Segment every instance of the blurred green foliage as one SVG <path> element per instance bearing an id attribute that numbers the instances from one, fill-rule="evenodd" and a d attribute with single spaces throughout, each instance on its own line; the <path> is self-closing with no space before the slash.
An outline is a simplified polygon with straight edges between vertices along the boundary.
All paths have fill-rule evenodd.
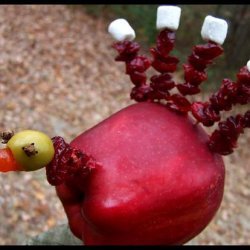
<path id="1" fill-rule="evenodd" d="M 223 46 L 225 53 L 216 60 L 213 66 L 212 64 L 207 71 L 209 78 L 202 88 L 212 90 L 218 88 L 223 78 L 230 78 L 235 79 L 237 71 L 249 60 L 250 54 L 250 42 L 246 39 L 250 37 L 250 28 L 249 24 L 250 20 L 250 9 L 248 5 L 177 5 L 182 8 L 182 12 L 179 29 L 176 34 L 176 44 L 175 48 L 171 53 L 179 58 L 181 63 L 184 63 L 191 52 L 193 45 L 205 43 L 201 40 L 200 32 L 202 24 L 206 15 L 212 15 L 226 20 L 229 25 L 228 35 Z M 101 17 L 106 19 L 108 23 L 117 18 L 126 18 L 136 32 L 137 37 L 136 40 L 146 49 L 155 45 L 155 40 L 158 32 L 155 27 L 157 9 L 158 5 L 111 5 L 83 5 L 85 11 L 97 18 L 101 16 Z"/>

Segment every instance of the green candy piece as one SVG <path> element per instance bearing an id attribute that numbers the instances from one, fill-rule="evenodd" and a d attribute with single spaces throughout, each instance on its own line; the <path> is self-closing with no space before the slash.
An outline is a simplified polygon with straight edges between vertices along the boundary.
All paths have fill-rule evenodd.
<path id="1" fill-rule="evenodd" d="M 55 152 L 52 140 L 45 134 L 39 131 L 31 130 L 24 130 L 17 133 L 8 141 L 7 145 L 13 153 L 14 157 L 18 163 L 22 166 L 24 171 L 34 171 L 44 167 L 52 160 Z"/>

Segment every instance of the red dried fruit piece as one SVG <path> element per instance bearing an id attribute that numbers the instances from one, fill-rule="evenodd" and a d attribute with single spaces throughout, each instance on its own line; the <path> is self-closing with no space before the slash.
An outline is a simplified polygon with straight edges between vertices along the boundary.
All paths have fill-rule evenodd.
<path id="1" fill-rule="evenodd" d="M 250 73 L 246 66 L 244 67 L 242 67 L 237 75 L 237 83 L 239 86 L 239 87 L 235 103 L 238 103 L 243 105 L 249 103 L 250 101 Z"/>
<path id="2" fill-rule="evenodd" d="M 211 64 L 213 59 L 217 57 L 221 54 L 223 53 L 223 48 L 215 43 L 210 42 L 204 45 L 198 45 L 193 47 L 193 51 L 192 53 L 188 58 L 188 62 L 194 66 L 194 68 L 200 71 L 203 71 L 209 63 L 210 64 Z"/>
<path id="3" fill-rule="evenodd" d="M 235 140 L 237 140 L 238 137 L 240 133 L 243 133 L 243 129 L 244 119 L 241 115 L 234 116 L 236 117 L 231 116 L 225 121 L 224 122 L 220 122 L 218 126 L 222 134 L 226 136 Z"/>
<path id="4" fill-rule="evenodd" d="M 152 100 L 167 100 L 167 97 L 170 96 L 169 90 L 174 83 L 174 82 L 171 81 L 167 82 L 159 82 L 155 81 L 157 82 L 152 82 L 151 81 L 150 86 L 152 90 L 149 94 L 149 99 Z"/>
<path id="5" fill-rule="evenodd" d="M 118 42 L 113 44 L 112 47 L 117 50 L 119 54 L 115 59 L 117 61 L 129 61 L 133 59 L 137 54 L 140 48 L 140 46 L 138 43 L 129 41 L 124 41 L 122 42 Z"/>
<path id="6" fill-rule="evenodd" d="M 205 126 L 211 126 L 215 123 L 214 122 L 221 120 L 220 119 L 219 113 L 214 110 L 209 102 L 201 103 L 203 102 L 194 102 L 193 104 L 192 102 L 191 109 L 192 114 L 196 119 L 196 120 L 200 122 Z"/>
<path id="7" fill-rule="evenodd" d="M 250 110 L 246 112 L 244 116 L 244 128 L 250 128 Z"/>
<path id="8" fill-rule="evenodd" d="M 169 29 L 165 29 L 161 31 L 157 37 L 156 44 L 157 49 L 162 56 L 167 56 L 172 49 L 173 49 L 175 41 L 175 32 L 173 31 L 167 30 Z"/>
<path id="9" fill-rule="evenodd" d="M 192 85 L 197 86 L 202 82 L 206 80 L 207 80 L 207 73 L 204 71 L 199 71 L 195 69 L 192 65 L 188 64 L 183 64 L 184 71 L 185 75 L 185 79 L 186 83 L 192 83 Z"/>
<path id="10" fill-rule="evenodd" d="M 250 73 L 247 67 L 248 66 L 245 66 L 240 69 L 238 75 L 237 73 L 237 78 L 238 82 L 240 82 L 242 84 L 250 85 Z"/>
<path id="11" fill-rule="evenodd" d="M 151 82 L 150 86 L 155 90 L 162 91 L 164 92 L 170 90 L 175 86 L 175 82 L 173 81 L 171 76 L 169 74 L 165 73 L 159 75 L 155 75 L 150 78 Z"/>
<path id="12" fill-rule="evenodd" d="M 239 104 L 244 105 L 250 102 L 250 97 L 247 92 L 249 91 L 249 88 L 244 86 L 241 86 L 241 88 L 240 86 L 236 97 L 235 98 L 234 104 L 238 103 Z"/>
<path id="13" fill-rule="evenodd" d="M 189 83 L 185 83 L 183 84 L 177 84 L 177 86 L 176 86 L 180 93 L 185 96 L 186 95 L 191 95 L 196 94 L 200 92 L 200 88 L 192 85 Z"/>
<path id="14" fill-rule="evenodd" d="M 220 45 L 217 44 L 212 42 L 208 42 L 207 44 L 201 45 L 197 45 L 193 47 L 193 49 L 194 53 L 200 57 L 204 60 L 208 60 L 209 61 L 217 57 L 222 54 L 224 50 L 223 49 Z"/>
<path id="15" fill-rule="evenodd" d="M 154 69 L 161 73 L 173 72 L 176 71 L 177 65 L 179 61 L 179 60 L 177 57 L 173 56 L 169 56 L 163 57 L 155 48 L 151 48 L 150 51 L 153 57 L 152 66 Z"/>
<path id="16" fill-rule="evenodd" d="M 147 78 L 145 73 L 144 72 L 140 72 L 134 71 L 134 72 L 130 74 L 130 78 L 132 83 L 136 86 L 140 86 L 146 84 L 146 82 Z"/>
<path id="17" fill-rule="evenodd" d="M 184 97 L 178 94 L 174 94 L 169 97 L 168 98 L 169 102 L 167 104 L 168 107 L 178 112 L 183 113 L 188 113 L 186 112 L 190 111 L 191 105 L 191 103 Z"/>
<path id="18" fill-rule="evenodd" d="M 208 142 L 209 149 L 213 152 L 223 155 L 227 155 L 232 153 L 233 151 L 230 138 L 225 137 L 217 130 L 216 129 L 210 137 L 209 144 Z"/>
<path id="19" fill-rule="evenodd" d="M 132 89 L 130 96 L 132 100 L 133 99 L 138 102 L 140 102 L 147 101 L 149 96 L 149 94 L 152 90 L 150 86 L 146 85 L 142 85 L 137 87 L 132 88 Z"/>
<path id="20" fill-rule="evenodd" d="M 126 63 L 126 74 L 133 74 L 133 72 L 139 72 L 141 73 L 145 71 L 150 67 L 151 63 L 149 59 L 147 57 L 143 56 L 136 56 L 136 57 Z"/>
<path id="21" fill-rule="evenodd" d="M 164 99 L 162 100 L 167 100 L 167 97 L 170 96 L 169 90 L 171 90 L 175 85 L 174 81 L 172 81 L 172 77 L 167 73 L 162 73 L 164 74 L 156 75 L 152 76 L 150 79 L 151 81 L 150 86 L 152 89 L 152 90 L 149 94 L 149 99 L 152 100 L 159 100 Z"/>
<path id="22" fill-rule="evenodd" d="M 209 100 L 213 108 L 218 111 L 226 110 L 227 111 L 231 109 L 236 99 L 235 99 L 238 92 L 238 84 L 235 83 L 229 79 L 223 79 L 222 84 L 219 90 L 209 98 Z"/>
<path id="23" fill-rule="evenodd" d="M 152 63 L 152 65 L 158 72 L 163 73 L 168 72 L 172 72 L 176 71 L 177 65 L 177 59 L 175 62 L 171 63 L 170 61 L 166 62 L 161 61 L 157 60 L 154 60 Z"/>
<path id="24" fill-rule="evenodd" d="M 85 154 L 81 151 L 73 147 L 66 143 L 62 137 L 57 136 L 52 138 L 53 143 L 55 151 L 54 157 L 50 163 L 46 166 L 47 181 L 52 185 L 59 185 L 72 179 L 77 176 L 82 179 L 88 176 L 91 170 L 91 169 L 95 167 L 92 163 L 93 159 L 89 156 Z M 92 166 L 87 163 L 91 162 Z"/>
<path id="25" fill-rule="evenodd" d="M 240 115 L 234 116 L 236 117 L 230 116 L 226 121 L 220 122 L 219 122 L 218 126 L 219 128 L 213 132 L 213 133 L 210 137 L 208 144 L 210 149 L 211 150 L 222 155 L 227 155 L 232 153 L 233 149 L 237 147 L 237 142 L 239 135 L 244 132 L 243 131 L 245 123 L 244 119 L 245 118 Z"/>
<path id="26" fill-rule="evenodd" d="M 200 71 L 204 71 L 204 70 L 207 66 L 208 64 L 212 64 L 212 60 L 207 60 L 202 58 L 193 51 L 191 55 L 188 58 L 188 62 L 192 65 L 193 65 L 194 68 Z"/>

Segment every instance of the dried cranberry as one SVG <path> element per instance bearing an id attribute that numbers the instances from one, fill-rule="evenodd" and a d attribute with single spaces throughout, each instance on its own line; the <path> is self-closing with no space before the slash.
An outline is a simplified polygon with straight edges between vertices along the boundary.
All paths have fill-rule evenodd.
<path id="1" fill-rule="evenodd" d="M 171 102 L 167 103 L 167 105 L 168 107 L 178 112 L 183 113 L 188 113 L 186 112 L 190 111 L 191 105 L 191 103 L 184 97 L 178 94 L 173 94 L 167 99 Z"/>
<path id="2" fill-rule="evenodd" d="M 185 75 L 185 81 L 188 83 L 192 83 L 192 85 L 197 86 L 202 82 L 206 80 L 207 80 L 207 73 L 204 71 L 199 71 L 195 69 L 192 65 L 188 64 L 184 64 L 183 66 Z"/>
<path id="3" fill-rule="evenodd" d="M 135 71 L 134 72 L 130 74 L 130 78 L 132 83 L 136 86 L 140 86 L 146 84 L 146 82 L 147 78 L 145 73 L 143 71 L 143 73 Z"/>
<path id="4" fill-rule="evenodd" d="M 239 86 L 238 92 L 236 97 L 235 99 L 235 103 L 238 103 L 242 105 L 246 104 L 250 102 L 250 86 L 244 85 L 240 85 L 242 86 Z"/>
<path id="5" fill-rule="evenodd" d="M 231 109 L 233 104 L 234 104 L 236 95 L 237 95 L 238 89 L 238 85 L 230 80 L 231 79 L 224 79 L 222 82 L 222 84 L 219 90 L 209 98 L 209 100 L 214 109 L 218 110 L 219 111 L 225 110 L 227 111 Z"/>
<path id="6" fill-rule="evenodd" d="M 52 138 L 53 143 L 55 151 L 54 157 L 50 163 L 46 166 L 46 171 L 48 182 L 52 185 L 56 186 L 61 184 L 72 179 L 77 176 L 83 178 L 87 177 L 90 173 L 92 168 L 94 168 L 97 164 L 93 166 L 94 159 L 90 156 L 75 148 L 66 143 L 62 137 L 57 136 Z M 93 163 L 90 167 L 89 162 Z"/>
<path id="7" fill-rule="evenodd" d="M 236 117 L 231 116 L 225 121 L 224 122 L 220 122 L 218 126 L 222 134 L 227 135 L 228 137 L 237 139 L 239 134 L 243 132 L 243 130 L 244 118 L 240 115 L 234 116 Z"/>
<path id="8" fill-rule="evenodd" d="M 117 61 L 129 61 L 133 59 L 137 54 L 140 48 L 140 46 L 138 43 L 129 41 L 121 41 L 123 42 L 118 42 L 113 44 L 112 47 L 116 49 L 117 50 L 119 54 L 115 59 Z"/>
<path id="9" fill-rule="evenodd" d="M 177 84 L 177 86 L 176 86 L 179 91 L 182 95 L 191 95 L 196 94 L 200 92 L 200 88 L 192 85 L 189 83 L 186 83 L 182 84 Z"/>
<path id="10" fill-rule="evenodd" d="M 143 56 L 136 56 L 135 58 L 130 61 L 126 63 L 126 74 L 132 74 L 134 71 L 139 72 L 141 73 L 145 71 L 150 67 L 151 63 L 149 59 L 147 57 Z"/>
<path id="11" fill-rule="evenodd" d="M 149 96 L 149 94 L 152 90 L 150 86 L 146 85 L 141 85 L 143 86 L 140 86 L 132 88 L 131 94 L 130 95 L 131 99 L 133 99 L 138 102 L 140 102 L 147 101 Z"/>
<path id="12" fill-rule="evenodd" d="M 152 66 L 154 69 L 161 73 L 173 72 L 176 71 L 177 65 L 179 61 L 180 60 L 176 57 L 172 56 L 162 56 L 159 51 L 153 48 L 150 51 L 153 57 Z"/>
<path id="13" fill-rule="evenodd" d="M 212 60 L 208 60 L 204 59 L 198 55 L 193 51 L 191 55 L 188 58 L 188 62 L 196 69 L 200 71 L 203 71 L 207 66 L 207 65 L 212 63 Z"/>
<path id="14" fill-rule="evenodd" d="M 242 105 L 250 102 L 250 73 L 246 66 L 242 67 L 237 75 L 237 79 L 238 91 L 236 97 L 235 95 L 235 99 L 234 104 L 238 103 Z"/>
<path id="15" fill-rule="evenodd" d="M 173 59 L 172 57 L 169 61 L 169 62 L 166 62 L 158 60 L 154 60 L 152 63 L 152 65 L 158 72 L 163 73 L 168 72 L 172 72 L 176 71 L 178 61 L 177 60 L 175 61 L 171 59 Z M 170 62 L 171 60 L 173 62 Z"/>
<path id="16" fill-rule="evenodd" d="M 244 128 L 250 128 L 250 110 L 246 112 L 244 116 Z"/>
<path id="17" fill-rule="evenodd" d="M 151 82 L 151 87 L 156 90 L 164 91 L 171 90 L 175 85 L 175 84 L 170 75 L 166 73 L 165 74 L 155 75 L 150 78 Z"/>
<path id="18" fill-rule="evenodd" d="M 225 137 L 221 134 L 219 130 L 215 130 L 211 136 L 210 137 L 210 141 L 209 139 L 208 145 L 211 151 L 215 152 L 222 155 L 227 155 L 232 153 L 233 152 L 233 148 L 231 142 L 231 141 L 229 138 Z M 235 142 L 234 143 L 235 145 Z"/>
<path id="19" fill-rule="evenodd" d="M 212 42 L 208 42 L 208 43 L 204 45 L 200 45 L 194 46 L 193 50 L 195 53 L 197 55 L 205 60 L 211 60 L 217 57 L 222 54 L 224 50 L 223 49 L 220 45 L 217 44 Z"/>
<path id="20" fill-rule="evenodd" d="M 232 153 L 234 148 L 237 146 L 237 141 L 240 134 L 243 133 L 244 125 L 244 117 L 241 115 L 234 116 L 236 117 L 231 116 L 225 121 L 221 122 L 220 121 L 218 125 L 219 129 L 215 130 L 211 136 L 210 137 L 208 144 L 211 150 L 220 154 L 225 155 Z"/>
<path id="21" fill-rule="evenodd" d="M 169 90 L 173 88 L 175 85 L 175 83 L 171 80 L 171 76 L 169 74 L 165 73 L 166 74 L 155 75 L 151 77 L 151 81 L 150 86 L 152 89 L 151 94 L 150 92 L 149 98 L 152 100 L 159 100 L 161 99 L 166 100 L 168 96 L 170 96 Z"/>
<path id="22" fill-rule="evenodd" d="M 237 79 L 241 84 L 245 84 L 249 86 L 250 84 L 250 73 L 248 69 L 247 70 L 247 66 L 243 66 L 245 67 L 242 67 L 237 75 Z"/>
<path id="23" fill-rule="evenodd" d="M 175 32 L 171 31 L 167 29 L 165 29 L 161 31 L 158 36 L 157 39 L 156 43 L 158 51 L 163 55 L 168 55 L 171 50 L 173 49 L 175 41 Z"/>
<path id="24" fill-rule="evenodd" d="M 212 108 L 209 102 L 201 103 L 203 102 L 194 102 L 193 104 L 192 102 L 191 109 L 192 114 L 196 119 L 196 120 L 200 122 L 205 126 L 211 126 L 213 125 L 215 121 L 219 121 L 220 119 L 220 117 L 218 113 L 214 110 Z"/>

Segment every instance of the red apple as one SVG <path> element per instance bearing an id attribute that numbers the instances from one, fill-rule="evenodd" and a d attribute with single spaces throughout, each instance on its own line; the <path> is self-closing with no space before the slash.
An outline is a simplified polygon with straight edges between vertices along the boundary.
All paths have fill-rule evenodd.
<path id="1" fill-rule="evenodd" d="M 188 116 L 175 113 L 162 105 L 155 103 L 144 102 L 132 105 L 123 109 L 82 134 L 72 141 L 71 145 L 92 155 L 102 165 L 95 169 L 86 181 L 76 180 L 74 184 L 63 184 L 56 187 L 58 195 L 61 200 L 66 212 L 72 232 L 87 245 L 105 245 L 116 244 L 120 245 L 133 244 L 149 245 L 182 244 L 199 234 L 208 224 L 214 216 L 220 205 L 223 194 L 225 170 L 223 161 L 220 155 L 212 153 L 207 146 L 208 136 L 200 125 L 195 124 Z"/>

